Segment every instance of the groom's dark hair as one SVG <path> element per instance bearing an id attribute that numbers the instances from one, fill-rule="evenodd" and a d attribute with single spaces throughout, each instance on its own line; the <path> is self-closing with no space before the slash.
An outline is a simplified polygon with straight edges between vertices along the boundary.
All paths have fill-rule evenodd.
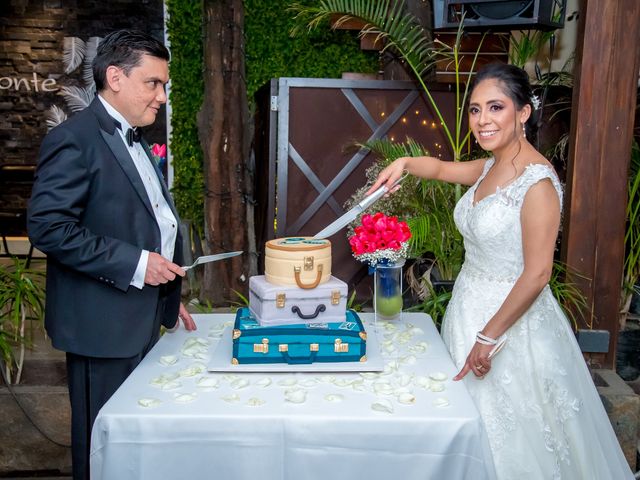
<path id="1" fill-rule="evenodd" d="M 97 91 L 102 91 L 106 85 L 106 71 L 109 66 L 116 66 L 122 69 L 127 76 L 133 67 L 139 66 L 143 54 L 169 61 L 170 57 L 168 49 L 160 42 L 149 35 L 139 31 L 131 30 L 119 30 L 109 34 L 100 41 L 97 49 L 97 53 L 92 63 L 93 75 Z"/>

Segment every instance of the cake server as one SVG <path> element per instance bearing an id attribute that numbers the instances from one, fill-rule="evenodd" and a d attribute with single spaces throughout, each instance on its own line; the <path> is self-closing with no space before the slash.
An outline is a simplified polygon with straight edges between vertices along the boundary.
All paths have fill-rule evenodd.
<path id="1" fill-rule="evenodd" d="M 232 257 L 237 256 L 243 253 L 243 251 L 236 251 L 232 252 L 229 252 L 218 254 L 203 256 L 197 258 L 192 265 L 186 266 L 182 266 L 181 268 L 186 271 L 200 264 L 202 264 L 216 261 L 221 260 Z"/>
<path id="2" fill-rule="evenodd" d="M 366 197 L 355 206 L 337 219 L 314 236 L 313 239 L 322 239 L 330 237 L 357 218 L 363 211 L 377 201 L 385 194 L 396 186 L 408 176 L 408 172 L 405 171 L 401 177 L 393 183 L 393 185 L 389 188 L 383 185 L 371 194 Z"/>

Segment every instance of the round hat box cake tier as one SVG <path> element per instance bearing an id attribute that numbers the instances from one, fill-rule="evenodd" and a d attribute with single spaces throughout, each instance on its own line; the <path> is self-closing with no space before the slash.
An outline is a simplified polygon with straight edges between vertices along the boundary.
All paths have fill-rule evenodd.
<path id="1" fill-rule="evenodd" d="M 325 239 L 314 239 L 310 237 L 286 237 L 271 240 L 266 243 L 265 250 L 265 277 L 267 282 L 277 285 L 295 285 L 304 289 L 310 289 L 329 280 L 331 276 L 331 242 Z"/>

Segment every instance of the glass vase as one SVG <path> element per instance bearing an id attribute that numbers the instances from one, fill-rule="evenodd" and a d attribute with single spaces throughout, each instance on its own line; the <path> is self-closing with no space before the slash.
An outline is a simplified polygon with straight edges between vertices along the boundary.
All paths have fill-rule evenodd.
<path id="1" fill-rule="evenodd" d="M 401 316 L 403 306 L 402 291 L 402 268 L 406 260 L 403 259 L 395 263 L 383 265 L 376 265 L 374 275 L 374 307 L 376 320 L 399 320 Z"/>

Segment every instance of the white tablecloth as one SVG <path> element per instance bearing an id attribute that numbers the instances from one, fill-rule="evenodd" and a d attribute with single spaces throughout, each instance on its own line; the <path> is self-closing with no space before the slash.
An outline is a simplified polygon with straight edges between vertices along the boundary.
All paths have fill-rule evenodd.
<path id="1" fill-rule="evenodd" d="M 386 364 L 386 371 L 378 374 L 340 373 L 259 373 L 229 374 L 204 372 L 188 377 L 207 363 L 207 357 L 219 340 L 221 324 L 231 325 L 233 315 L 195 315 L 198 331 L 191 333 L 182 330 L 164 336 L 100 412 L 94 425 L 91 446 L 91 475 L 93 480 L 159 479 L 284 480 L 376 480 L 422 480 L 491 479 L 495 477 L 487 439 L 478 413 L 463 383 L 450 381 L 456 370 L 432 322 L 424 314 L 405 314 L 399 323 L 377 323 L 378 337 Z M 443 391 L 437 392 L 439 384 L 426 379 L 437 372 L 446 374 Z M 203 378 L 218 380 L 217 388 L 201 388 Z M 304 403 L 292 403 L 284 398 L 292 395 L 307 395 Z M 415 396 L 415 402 L 407 404 L 399 402 L 401 392 Z M 159 405 L 145 407 L 140 404 L 141 399 L 159 399 Z M 372 405 L 379 401 L 393 412 L 373 410 Z M 373 328 L 371 314 L 361 314 L 370 332 Z M 177 363 L 168 366 L 173 356 L 178 358 Z M 435 406 L 439 402 L 448 401 L 448 406 Z M 206 352 L 205 341 L 211 342 Z"/>

